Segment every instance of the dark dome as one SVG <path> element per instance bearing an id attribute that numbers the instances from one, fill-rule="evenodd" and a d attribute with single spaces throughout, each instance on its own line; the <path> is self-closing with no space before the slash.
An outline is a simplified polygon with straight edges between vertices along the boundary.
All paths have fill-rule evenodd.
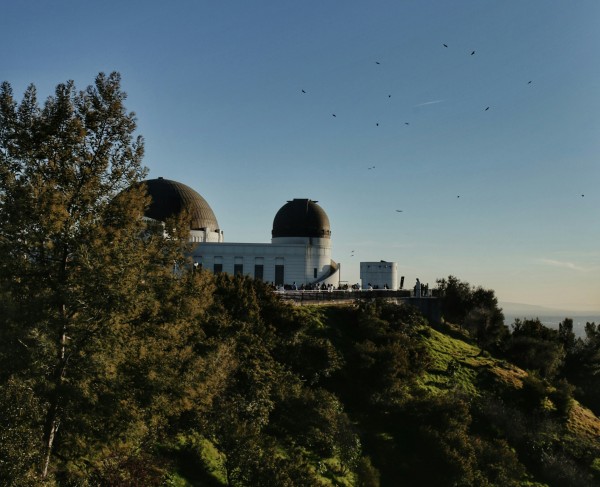
<path id="1" fill-rule="evenodd" d="M 272 237 L 305 237 L 330 238 L 331 233 L 329 220 L 325 212 L 316 202 L 309 199 L 295 199 L 286 203 L 277 213 L 273 222 Z"/>
<path id="2" fill-rule="evenodd" d="M 204 198 L 198 193 L 187 185 L 160 177 L 157 179 L 146 180 L 142 184 L 146 185 L 148 194 L 152 197 L 152 201 L 145 213 L 145 216 L 163 222 L 168 218 L 178 214 L 185 208 L 189 208 L 191 217 L 190 228 L 192 230 L 206 229 L 208 231 L 214 231 L 220 228 L 213 211 Z"/>

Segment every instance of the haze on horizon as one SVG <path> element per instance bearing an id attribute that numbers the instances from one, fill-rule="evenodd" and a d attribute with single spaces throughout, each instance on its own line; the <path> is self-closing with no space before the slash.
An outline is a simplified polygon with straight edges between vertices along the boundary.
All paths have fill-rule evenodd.
<path id="1" fill-rule="evenodd" d="M 582 312 L 600 310 L 600 163 L 600 115 L 599 2 L 550 0 L 487 2 L 472 0 L 377 1 L 284 2 L 269 0 L 255 4 L 239 0 L 212 2 L 107 1 L 100 3 L 32 0 L 5 4 L 0 22 L 2 80 L 10 81 L 19 100 L 28 83 L 36 84 L 41 101 L 60 83 L 72 78 L 80 89 L 91 83 L 98 72 L 120 71 L 128 98 L 125 105 L 138 115 L 138 130 L 145 138 L 149 177 L 161 176 L 183 182 L 198 191 L 210 203 L 229 242 L 269 242 L 274 213 L 289 199 L 316 199 L 331 219 L 333 258 L 342 265 L 342 280 L 359 281 L 359 261 L 385 260 L 396 261 L 408 287 L 418 278 L 433 287 L 436 279 L 450 275 L 495 291 L 499 300 Z"/>

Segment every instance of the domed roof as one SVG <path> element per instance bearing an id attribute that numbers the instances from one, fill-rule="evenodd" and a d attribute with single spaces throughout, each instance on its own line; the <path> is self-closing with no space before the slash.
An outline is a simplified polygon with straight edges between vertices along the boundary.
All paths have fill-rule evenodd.
<path id="1" fill-rule="evenodd" d="M 190 225 L 191 230 L 205 229 L 209 231 L 214 231 L 219 229 L 218 222 L 212 209 L 203 197 L 198 193 L 187 185 L 160 177 L 157 179 L 145 180 L 141 183 L 146 185 L 147 191 L 152 200 L 151 203 L 145 213 L 145 216 L 159 221 L 164 221 L 168 218 L 178 214 L 185 208 L 189 209 L 191 218 Z"/>
<path id="2" fill-rule="evenodd" d="M 328 238 L 331 236 L 330 223 L 327 215 L 323 209 L 313 201 L 309 199 L 293 199 L 292 201 L 288 201 L 276 214 L 273 222 L 272 237 L 305 237 Z"/>

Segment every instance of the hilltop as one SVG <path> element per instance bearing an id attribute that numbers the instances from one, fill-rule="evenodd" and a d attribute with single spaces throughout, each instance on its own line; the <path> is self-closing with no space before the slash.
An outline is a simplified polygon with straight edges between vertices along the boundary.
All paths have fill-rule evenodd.
<path id="1" fill-rule="evenodd" d="M 43 482 L 35 471 L 44 449 L 40 442 L 43 408 L 39 392 L 45 386 L 43 378 L 31 375 L 10 349 L 3 348 L 4 374 L 10 374 L 1 389 L 0 416 L 4 419 L 0 449 L 0 477 L 5 485 L 48 485 L 289 486 L 589 486 L 600 483 L 600 424 L 592 374 L 595 369 L 600 332 L 591 324 L 585 342 L 568 334 L 546 329 L 538 322 L 525 322 L 512 332 L 485 319 L 495 313 L 469 313 L 461 326 L 446 323 L 433 326 L 414 307 L 373 299 L 337 306 L 294 306 L 284 303 L 265 285 L 252 279 L 202 272 L 191 275 L 199 302 L 189 303 L 172 297 L 139 322 L 114 328 L 110 348 L 98 342 L 87 360 L 74 362 L 62 405 L 66 412 L 56 444 L 51 473 Z"/>

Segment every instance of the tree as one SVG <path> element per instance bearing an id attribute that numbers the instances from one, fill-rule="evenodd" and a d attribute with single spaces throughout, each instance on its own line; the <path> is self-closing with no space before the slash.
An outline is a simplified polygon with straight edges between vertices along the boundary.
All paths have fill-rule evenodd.
<path id="1" fill-rule="evenodd" d="M 509 335 L 508 328 L 504 325 L 502 313 L 497 313 L 494 308 L 476 307 L 467 314 L 464 322 L 464 326 L 475 339 L 481 351 L 500 348 L 500 343 Z"/>
<path id="2" fill-rule="evenodd" d="M 565 349 L 559 337 L 558 331 L 544 326 L 538 318 L 522 320 L 516 318 L 510 339 L 506 343 L 506 354 L 516 364 L 528 370 L 538 372 L 542 377 L 551 379 L 558 374 L 563 365 L 565 357 Z"/>
<path id="3" fill-rule="evenodd" d="M 189 229 L 181 219 L 166 224 L 150 223 L 142 218 L 148 199 L 140 182 L 147 172 L 142 165 L 143 139 L 135 135 L 135 114 L 126 112 L 118 73 L 100 74 L 85 91 L 77 91 L 72 81 L 60 84 L 40 109 L 34 85 L 28 87 L 19 105 L 14 99 L 11 86 L 5 82 L 0 88 L 0 297 L 0 383 L 28 384 L 43 412 L 41 477 L 50 477 L 53 453 L 60 445 L 62 467 L 70 471 L 83 468 L 76 455 L 92 456 L 122 433 L 140 444 L 165 421 L 157 418 L 153 429 L 145 408 L 160 399 L 183 409 L 185 391 L 176 383 L 182 379 L 173 368 L 171 379 L 157 379 L 156 370 L 162 362 L 179 363 L 184 375 L 199 364 L 189 350 L 199 338 L 193 322 L 208 304 L 209 277 L 186 271 L 184 253 Z M 174 265 L 183 270 L 175 277 L 173 273 Z M 160 362 L 153 352 L 161 350 Z"/>
<path id="4" fill-rule="evenodd" d="M 32 486 L 39 485 L 40 479 L 35 467 L 40 461 L 41 451 L 38 440 L 41 435 L 41 406 L 28 385 L 14 380 L 10 380 L 0 386 L 0 484 L 4 486 Z"/>
<path id="5" fill-rule="evenodd" d="M 447 279 L 437 279 L 437 283 L 441 298 L 442 312 L 445 320 L 457 324 L 462 324 L 469 311 L 470 307 L 471 288 L 469 284 L 461 281 L 454 276 L 450 275 Z"/>
<path id="6" fill-rule="evenodd" d="M 585 338 L 572 339 L 572 320 L 566 318 L 559 326 L 559 335 L 566 348 L 566 354 L 564 370 L 564 374 L 568 381 L 577 387 L 577 398 L 597 414 L 600 412 L 600 335 L 597 324 L 588 322 L 585 326 Z"/>
<path id="7" fill-rule="evenodd" d="M 498 305 L 498 301 L 493 290 L 486 290 L 480 286 L 475 288 L 453 276 L 449 276 L 448 279 L 438 279 L 437 283 L 441 295 L 442 313 L 445 320 L 466 327 L 469 332 L 476 340 L 481 350 L 488 349 L 494 350 L 499 348 L 501 343 L 508 335 L 508 329 L 504 324 L 504 315 Z"/>

